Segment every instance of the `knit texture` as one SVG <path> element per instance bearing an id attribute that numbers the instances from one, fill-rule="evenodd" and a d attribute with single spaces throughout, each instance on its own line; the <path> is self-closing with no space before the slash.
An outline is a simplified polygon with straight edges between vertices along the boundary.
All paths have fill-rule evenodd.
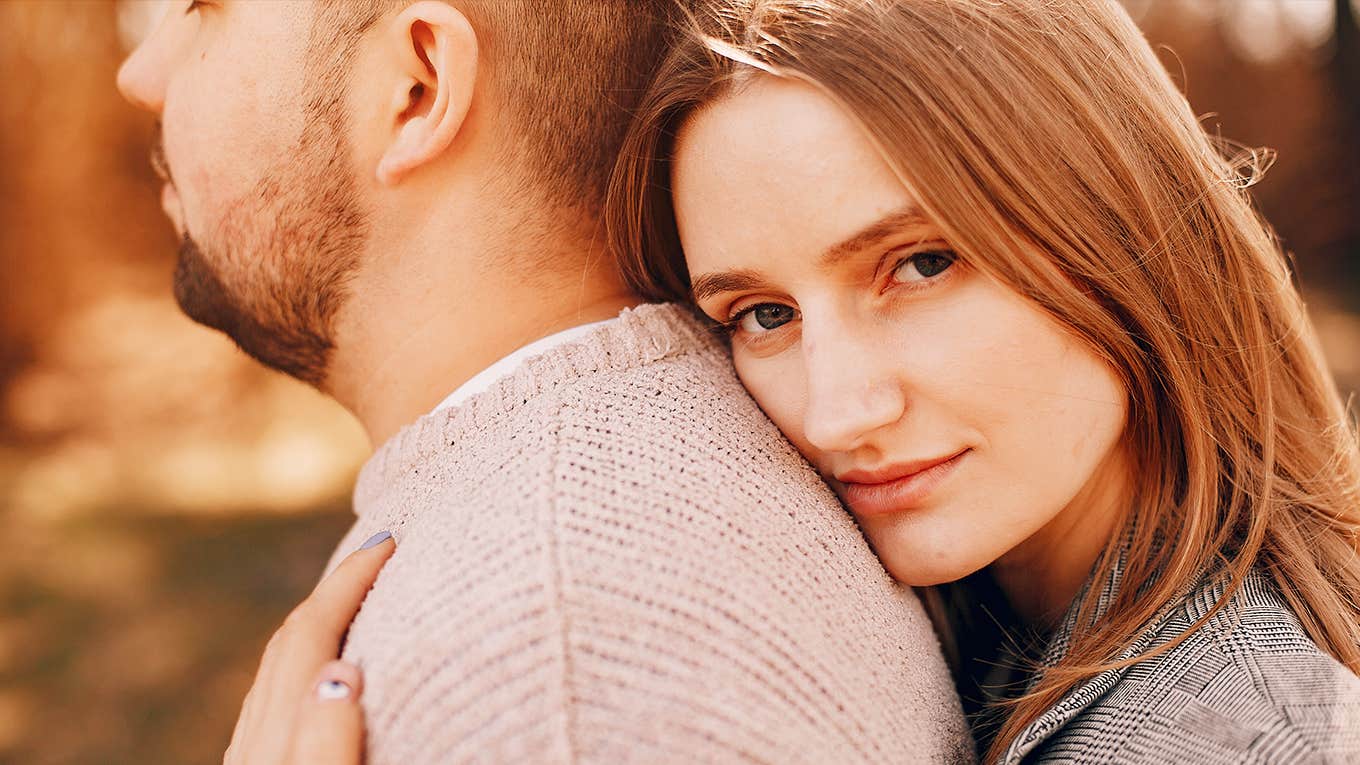
<path id="1" fill-rule="evenodd" d="M 363 666 L 369 764 L 480 762 L 591 763 L 665 762 L 892 763 L 971 761 L 974 751 L 938 642 L 914 594 L 889 577 L 833 494 L 752 402 L 733 373 L 725 346 L 686 307 L 653 305 L 631 309 L 585 338 L 537 356 L 464 405 L 425 416 L 386 442 L 363 467 L 355 492 L 356 523 L 341 542 L 326 571 L 375 531 L 390 529 L 399 542 L 349 631 L 342 657 Z"/>

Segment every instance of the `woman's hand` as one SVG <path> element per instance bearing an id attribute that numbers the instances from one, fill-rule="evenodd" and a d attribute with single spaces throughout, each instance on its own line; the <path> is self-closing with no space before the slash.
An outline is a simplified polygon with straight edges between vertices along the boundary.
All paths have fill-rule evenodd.
<path id="1" fill-rule="evenodd" d="M 300 765 L 304 763 L 357 764 L 361 761 L 364 730 L 362 712 L 358 703 L 362 679 L 358 668 L 337 659 L 342 638 L 384 563 L 396 548 L 389 532 L 380 532 L 347 557 L 288 616 L 266 646 L 255 680 L 245 699 L 230 744 L 224 755 L 224 765 Z"/>

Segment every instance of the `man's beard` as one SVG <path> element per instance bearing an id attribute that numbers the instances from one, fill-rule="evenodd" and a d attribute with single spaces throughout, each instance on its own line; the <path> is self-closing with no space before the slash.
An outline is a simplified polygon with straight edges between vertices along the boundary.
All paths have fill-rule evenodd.
<path id="1" fill-rule="evenodd" d="M 368 224 L 358 205 L 355 173 L 345 160 L 345 142 L 333 127 L 320 120 L 310 128 L 297 153 L 298 161 L 266 178 L 255 193 L 231 205 L 207 250 L 185 230 L 174 277 L 174 297 L 191 319 L 229 335 L 243 351 L 264 364 L 324 390 L 334 345 L 334 317 L 348 295 L 349 281 L 358 266 Z"/>

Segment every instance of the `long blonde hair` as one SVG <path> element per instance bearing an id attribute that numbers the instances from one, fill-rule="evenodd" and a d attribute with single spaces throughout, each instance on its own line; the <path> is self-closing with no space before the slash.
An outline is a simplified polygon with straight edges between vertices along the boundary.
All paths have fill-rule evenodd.
<path id="1" fill-rule="evenodd" d="M 1127 522 L 1135 530 L 1118 597 L 1100 620 L 1075 634 L 1068 653 L 1012 705 L 988 755 L 993 760 L 1025 726 L 1079 683 L 1109 666 L 1145 622 L 1206 570 L 1224 571 L 1238 584 L 1253 566 L 1269 574 L 1311 639 L 1360 675 L 1360 449 L 1277 240 L 1253 210 L 1246 190 L 1269 162 L 1265 152 L 1223 153 L 1207 135 L 1136 26 L 1113 0 L 703 0 L 665 59 L 625 141 L 607 203 L 610 242 L 632 287 L 653 300 L 686 300 L 690 287 L 669 201 L 669 166 L 676 133 L 691 114 L 759 76 L 794 77 L 818 87 L 856 120 L 962 257 L 1034 301 L 1091 345 L 1120 374 L 1131 405 L 1126 434 L 1139 482 Z M 1114 538 L 1097 564 L 1097 580 L 1110 576 Z M 1089 625 L 1094 597 L 1077 616 Z"/>

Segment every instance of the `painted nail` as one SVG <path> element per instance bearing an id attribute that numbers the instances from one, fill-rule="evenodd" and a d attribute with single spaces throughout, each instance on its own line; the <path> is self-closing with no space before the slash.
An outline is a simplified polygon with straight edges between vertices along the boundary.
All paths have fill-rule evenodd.
<path id="1" fill-rule="evenodd" d="M 339 680 L 329 679 L 320 681 L 317 685 L 315 691 L 317 697 L 321 700 L 340 700 L 349 698 L 352 694 L 352 690 L 349 685 Z"/>
<path id="2" fill-rule="evenodd" d="M 361 550 L 372 548 L 388 539 L 392 536 L 390 531 L 382 531 L 373 535 L 358 548 Z"/>

